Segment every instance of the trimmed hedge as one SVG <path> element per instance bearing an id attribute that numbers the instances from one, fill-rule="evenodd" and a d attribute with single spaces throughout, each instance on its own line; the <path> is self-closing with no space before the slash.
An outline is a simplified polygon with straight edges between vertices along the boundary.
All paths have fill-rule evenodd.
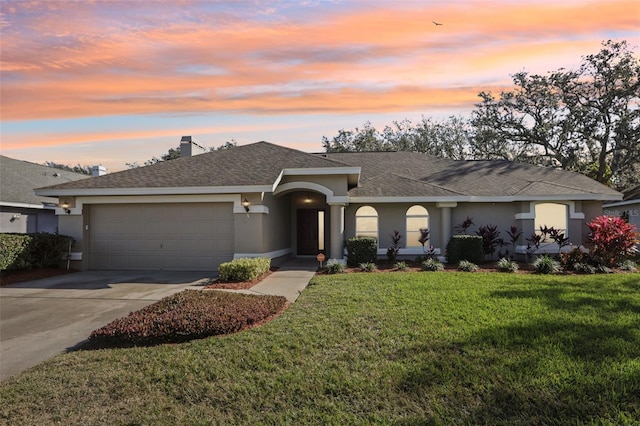
<path id="1" fill-rule="evenodd" d="M 353 267 L 357 267 L 363 263 L 375 263 L 377 259 L 377 239 L 373 237 L 354 237 L 347 240 L 347 265 Z"/>
<path id="2" fill-rule="evenodd" d="M 239 258 L 226 263 L 222 263 L 219 267 L 219 277 L 222 282 L 235 282 L 252 281 L 269 272 L 271 259 L 267 258 Z"/>
<path id="3" fill-rule="evenodd" d="M 259 322 L 279 312 L 286 304 L 286 298 L 282 296 L 263 296 L 232 293 L 218 291 L 184 290 L 137 311 L 129 313 L 126 317 L 119 318 L 105 326 L 93 331 L 89 337 L 89 346 L 94 348 L 107 347 L 124 347 L 170 343 L 175 343 L 217 335 L 232 333 Z"/>
<path id="4" fill-rule="evenodd" d="M 446 256 L 448 264 L 458 264 L 461 260 L 465 260 L 477 264 L 483 263 L 484 254 L 483 249 L 483 237 L 479 236 L 465 235 L 454 235 L 449 241 L 446 248 Z"/>
<path id="5" fill-rule="evenodd" d="M 70 241 L 73 245 L 74 239 L 70 237 L 61 235 L 42 233 L 35 233 L 31 234 L 0 234 L 0 270 L 32 269 L 57 266 L 60 261 L 65 259 L 68 253 Z"/>

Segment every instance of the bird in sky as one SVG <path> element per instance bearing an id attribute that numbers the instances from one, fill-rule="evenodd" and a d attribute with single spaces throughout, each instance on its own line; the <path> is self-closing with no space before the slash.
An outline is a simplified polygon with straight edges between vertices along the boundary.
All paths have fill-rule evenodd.
<path id="1" fill-rule="evenodd" d="M 442 26 L 444 24 L 440 23 L 436 22 L 437 21 L 432 21 L 434 25 L 438 26 Z"/>

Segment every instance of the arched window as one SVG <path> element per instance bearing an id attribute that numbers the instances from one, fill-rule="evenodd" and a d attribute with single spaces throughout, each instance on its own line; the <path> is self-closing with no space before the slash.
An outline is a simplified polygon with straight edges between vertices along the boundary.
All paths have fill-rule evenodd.
<path id="1" fill-rule="evenodd" d="M 419 205 L 414 205 L 407 210 L 406 215 L 406 247 L 420 247 L 422 246 L 419 241 L 421 234 L 420 229 L 427 228 L 429 227 L 429 214 L 427 209 Z"/>
<path id="2" fill-rule="evenodd" d="M 534 224 L 536 233 L 540 233 L 540 228 L 545 226 L 549 228 L 552 227 L 559 231 L 564 232 L 566 238 L 568 235 L 568 207 L 566 204 L 550 203 L 541 203 L 535 205 L 535 217 Z"/>
<path id="3" fill-rule="evenodd" d="M 356 212 L 355 219 L 356 217 L 356 224 L 355 235 L 358 236 L 374 237 L 374 238 L 378 239 L 378 216 L 377 212 L 374 207 L 368 206 L 361 206 Z"/>

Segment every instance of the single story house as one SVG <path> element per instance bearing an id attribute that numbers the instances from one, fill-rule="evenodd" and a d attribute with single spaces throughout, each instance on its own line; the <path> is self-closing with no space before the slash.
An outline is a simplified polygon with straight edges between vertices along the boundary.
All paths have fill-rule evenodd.
<path id="1" fill-rule="evenodd" d="M 503 235 L 514 224 L 525 233 L 518 242 L 521 251 L 526 245 L 525 237 L 542 225 L 563 229 L 573 243 L 580 244 L 588 234 L 585 222 L 602 213 L 602 201 L 623 199 L 621 194 L 581 174 L 506 161 L 455 161 L 412 152 L 308 153 L 264 142 L 256 143 L 182 158 L 75 182 L 70 182 L 36 190 L 40 196 L 57 197 L 68 209 L 58 208 L 60 232 L 77 239 L 72 258 L 81 269 L 131 269 L 216 270 L 220 263 L 238 257 L 266 256 L 276 260 L 288 256 L 314 256 L 325 252 L 327 258 L 344 259 L 344 240 L 357 235 L 377 236 L 380 256 L 384 257 L 393 231 L 398 230 L 402 235 L 400 255 L 415 256 L 424 252 L 418 241 L 421 227 L 430 229 L 430 240 L 426 243 L 442 253 L 456 226 L 470 216 L 477 225 L 497 224 Z"/>
<path id="2" fill-rule="evenodd" d="M 34 193 L 35 188 L 86 179 L 87 175 L 61 170 L 46 166 L 19 160 L 0 155 L 0 232 L 7 233 L 33 233 L 37 232 L 56 233 L 58 229 L 58 221 L 55 211 L 58 206 L 58 198 L 45 196 L 39 196 Z"/>

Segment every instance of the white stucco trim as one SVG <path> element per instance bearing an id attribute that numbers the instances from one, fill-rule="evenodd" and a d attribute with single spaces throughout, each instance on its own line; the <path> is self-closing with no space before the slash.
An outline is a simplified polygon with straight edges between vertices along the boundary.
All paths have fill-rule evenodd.
<path id="1" fill-rule="evenodd" d="M 0 201 L 0 206 L 11 207 L 21 208 L 34 209 L 48 209 L 50 210 L 55 208 L 54 206 L 50 206 L 43 204 L 37 204 L 19 203 Z"/>
<path id="2" fill-rule="evenodd" d="M 290 254 L 293 250 L 290 248 L 281 249 L 269 252 L 261 253 L 234 253 L 234 259 L 243 258 L 253 258 L 258 257 L 275 258 L 284 256 Z"/>
<path id="3" fill-rule="evenodd" d="M 577 201 L 607 201 L 613 198 L 621 198 L 623 195 L 617 196 L 602 194 L 588 194 L 583 194 L 544 196 L 447 196 L 429 197 L 414 196 L 392 197 L 378 197 L 356 196 L 350 197 L 351 203 L 430 203 L 462 202 L 483 203 L 491 202 L 500 203 L 506 203 L 522 201 L 541 202 L 565 202 L 570 200 Z"/>
<path id="4" fill-rule="evenodd" d="M 81 213 L 83 205 L 88 204 L 153 204 L 176 203 L 233 203 L 234 208 L 241 208 L 242 212 L 246 213 L 241 203 L 241 198 L 240 194 L 212 194 L 210 195 L 176 195 L 154 196 L 150 195 L 144 196 L 103 196 L 75 197 L 75 203 L 76 207 L 71 209 L 72 213 L 77 210 Z"/>
<path id="5" fill-rule="evenodd" d="M 607 203 L 603 204 L 603 208 L 616 207 L 630 205 L 636 204 L 640 204 L 640 199 L 633 199 L 635 200 L 630 200 L 612 203 Z"/>
<path id="6" fill-rule="evenodd" d="M 151 196 L 174 195 L 228 194 L 237 193 L 245 193 L 268 192 L 272 191 L 272 185 L 251 185 L 247 186 L 225 186 L 193 187 L 172 187 L 150 188 L 108 188 L 64 189 L 39 189 L 35 190 L 37 195 L 46 196 L 132 196 L 142 196 L 147 195 Z"/>
<path id="7" fill-rule="evenodd" d="M 349 204 L 349 196 L 336 196 L 331 189 L 317 183 L 304 181 L 296 181 L 294 182 L 289 182 L 278 186 L 278 188 L 273 192 L 274 196 L 290 191 L 301 190 L 309 190 L 321 193 L 321 194 L 325 195 L 327 204 L 331 205 L 334 204 Z"/>
<path id="8" fill-rule="evenodd" d="M 248 213 L 244 207 L 245 206 L 234 206 L 233 211 L 233 213 L 238 214 L 269 214 L 269 209 L 267 206 L 261 205 L 250 205 L 249 207 L 249 211 Z"/>
<path id="9" fill-rule="evenodd" d="M 535 219 L 535 206 L 538 204 L 544 204 L 550 201 L 546 200 L 541 200 L 530 203 L 529 208 L 529 212 L 519 213 L 515 214 L 515 220 L 521 220 L 528 219 L 530 220 Z M 581 212 L 576 212 L 575 207 L 575 202 L 573 201 L 563 200 L 565 201 L 557 201 L 557 204 L 565 204 L 569 206 L 569 219 L 576 219 L 585 220 L 585 214 Z"/>

